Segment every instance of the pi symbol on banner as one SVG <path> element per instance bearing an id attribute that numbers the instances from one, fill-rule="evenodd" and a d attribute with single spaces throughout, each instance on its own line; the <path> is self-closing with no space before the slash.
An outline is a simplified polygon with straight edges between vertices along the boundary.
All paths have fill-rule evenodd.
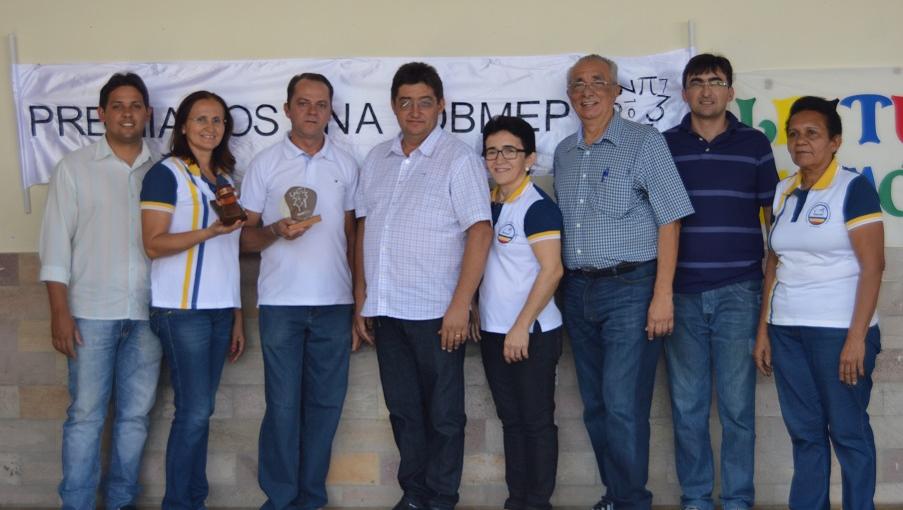
<path id="1" fill-rule="evenodd" d="M 664 118 L 670 97 L 666 92 L 669 79 L 657 76 L 645 76 L 631 79 L 625 83 L 621 83 L 621 94 L 616 102 L 616 108 L 624 118 L 645 124 L 654 125 Z"/>

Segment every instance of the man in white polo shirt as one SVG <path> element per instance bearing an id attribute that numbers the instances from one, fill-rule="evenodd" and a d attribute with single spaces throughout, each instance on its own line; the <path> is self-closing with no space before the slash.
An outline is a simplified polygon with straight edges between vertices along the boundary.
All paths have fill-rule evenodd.
<path id="1" fill-rule="evenodd" d="M 352 260 L 354 237 L 354 200 L 358 171 L 355 160 L 331 141 L 323 132 L 331 116 L 333 88 L 326 77 L 311 72 L 297 75 L 289 82 L 284 110 L 291 123 L 291 132 L 280 142 L 260 152 L 252 162 L 242 184 L 241 200 L 249 216 L 242 233 L 242 249 L 261 252 L 258 294 L 260 332 L 265 366 L 266 412 L 260 429 L 258 482 L 268 498 L 262 509 L 317 509 L 327 505 L 326 481 L 332 444 L 346 394 L 350 351 L 358 345 L 352 346 Z M 291 219 L 291 206 L 314 205 L 312 213 L 321 220 L 312 224 Z"/>

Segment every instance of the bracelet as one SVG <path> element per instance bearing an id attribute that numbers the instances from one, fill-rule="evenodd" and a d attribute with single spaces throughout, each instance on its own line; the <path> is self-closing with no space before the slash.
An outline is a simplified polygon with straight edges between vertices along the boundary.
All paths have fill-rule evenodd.
<path id="1" fill-rule="evenodd" d="M 280 237 L 278 233 L 275 228 L 275 223 L 271 224 L 270 223 L 269 229 L 272 234 L 278 239 Z"/>

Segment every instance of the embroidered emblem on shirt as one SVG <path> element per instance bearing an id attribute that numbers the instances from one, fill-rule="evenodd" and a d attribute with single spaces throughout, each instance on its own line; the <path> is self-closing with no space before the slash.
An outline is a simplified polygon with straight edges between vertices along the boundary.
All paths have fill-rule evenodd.
<path id="1" fill-rule="evenodd" d="M 811 225 L 818 226 L 826 222 L 830 216 L 830 210 L 827 204 L 823 203 L 816 203 L 809 211 L 807 217 L 808 220 Z"/>
<path id="2" fill-rule="evenodd" d="M 500 228 L 497 238 L 500 244 L 506 244 L 513 240 L 516 236 L 516 231 L 513 224 L 509 223 Z"/>

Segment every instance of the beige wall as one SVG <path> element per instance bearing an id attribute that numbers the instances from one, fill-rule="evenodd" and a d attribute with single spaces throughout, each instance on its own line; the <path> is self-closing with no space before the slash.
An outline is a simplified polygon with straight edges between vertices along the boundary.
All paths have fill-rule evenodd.
<path id="1" fill-rule="evenodd" d="M 778 68 L 845 67 L 902 64 L 903 33 L 897 24 L 903 15 L 903 3 L 898 0 L 719 1 L 694 0 L 634 2 L 635 6 L 610 0 L 577 1 L 485 0 L 430 1 L 402 0 L 322 0 L 264 1 L 160 0 L 155 2 L 114 0 L 0 0 L 0 35 L 4 36 L 0 82 L 0 212 L 0 252 L 34 252 L 46 190 L 43 185 L 31 189 L 33 214 L 24 215 L 17 156 L 17 138 L 11 98 L 6 34 L 16 33 L 21 63 L 53 63 L 95 61 L 149 61 L 299 57 L 518 55 L 592 51 L 615 56 L 644 55 L 687 45 L 687 19 L 695 20 L 697 46 L 701 51 L 713 50 L 729 55 L 738 71 Z"/>

